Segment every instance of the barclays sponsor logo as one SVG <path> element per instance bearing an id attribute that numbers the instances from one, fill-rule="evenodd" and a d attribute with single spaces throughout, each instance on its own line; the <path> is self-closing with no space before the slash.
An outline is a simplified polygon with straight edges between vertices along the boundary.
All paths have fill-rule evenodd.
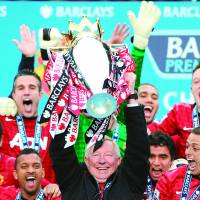
<path id="1" fill-rule="evenodd" d="M 81 16 L 93 17 L 97 18 L 98 17 L 103 17 L 110 18 L 114 16 L 114 7 L 112 6 L 71 6 L 50 6 L 46 4 L 40 7 L 40 13 L 42 17 L 47 19 L 53 16 L 54 17 L 61 18 L 72 17 L 83 17 Z"/>
<path id="2" fill-rule="evenodd" d="M 180 78 L 187 79 L 191 79 L 191 72 L 199 62 L 200 56 L 200 34 L 191 30 L 190 31 L 186 31 L 173 31 L 173 33 L 167 31 L 163 32 L 159 32 L 156 34 L 152 35 L 149 41 L 149 44 L 147 52 L 154 69 L 158 76 L 162 78 L 169 79 Z"/>
<path id="3" fill-rule="evenodd" d="M 113 17 L 114 13 L 114 7 L 112 6 L 93 6 L 95 7 L 89 6 L 57 6 L 56 9 L 56 17 L 80 17 L 84 16 L 91 17 L 105 17 L 109 18 Z"/>
<path id="4" fill-rule="evenodd" d="M 190 4 L 192 6 L 183 6 L 181 3 L 181 6 L 177 6 L 174 4 L 176 6 L 164 6 L 163 12 L 161 13 L 163 13 L 163 17 L 168 18 L 175 18 L 173 17 L 182 18 L 199 18 L 200 16 L 200 9 L 199 5 L 193 4 L 194 5 Z"/>
<path id="5" fill-rule="evenodd" d="M 42 17 L 47 19 L 52 16 L 53 12 L 53 10 L 52 6 L 46 5 L 44 5 L 40 7 L 40 13 Z"/>

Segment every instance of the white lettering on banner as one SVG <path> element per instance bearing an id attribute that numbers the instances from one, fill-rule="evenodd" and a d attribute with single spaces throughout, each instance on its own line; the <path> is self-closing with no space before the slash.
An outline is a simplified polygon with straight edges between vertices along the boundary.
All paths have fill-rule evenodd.
<path id="1" fill-rule="evenodd" d="M 79 7 L 75 6 L 71 7 L 67 6 L 68 7 L 61 6 L 57 6 L 56 9 L 56 17 L 80 17 L 84 16 L 91 17 L 105 17 L 109 18 L 113 17 L 114 13 L 114 7 L 110 6 L 111 7 L 99 7 L 85 6 Z"/>
<path id="2" fill-rule="evenodd" d="M 194 68 L 198 65 L 199 61 L 196 59 L 184 59 L 186 60 L 178 59 L 167 59 L 165 62 L 165 72 L 182 73 L 191 73 Z"/>
<path id="3" fill-rule="evenodd" d="M 20 148 L 22 151 L 23 147 L 23 146 L 20 135 L 21 134 L 17 133 L 10 142 L 10 147 L 13 148 L 16 146 Z M 48 141 L 48 137 L 46 135 L 44 138 L 43 136 L 43 140 L 41 137 L 40 142 L 40 147 L 42 150 L 46 150 L 47 148 Z M 34 137 L 27 137 L 27 139 L 30 145 L 29 147 L 32 148 L 34 148 Z"/>
<path id="4" fill-rule="evenodd" d="M 7 7 L 5 6 L 0 6 L 0 17 L 5 17 L 7 14 Z"/>
<path id="5" fill-rule="evenodd" d="M 165 62 L 165 70 L 166 72 L 181 73 L 191 73 L 195 66 L 198 64 L 200 56 L 200 51 L 199 51 L 197 43 L 198 43 L 197 38 L 193 37 L 188 37 L 187 43 L 183 45 L 182 38 L 180 37 L 168 37 L 167 55 L 166 56 L 167 58 Z M 194 59 L 190 58 L 193 57 L 194 57 Z"/>
<path id="6" fill-rule="evenodd" d="M 166 6 L 164 7 L 163 16 L 167 18 L 171 17 L 186 18 L 199 18 L 200 16 L 200 7 L 198 6 L 182 6 L 178 7 L 176 6 L 172 7 Z"/>
<path id="7" fill-rule="evenodd" d="M 176 102 L 182 102 L 189 103 L 193 103 L 194 101 L 192 94 L 191 93 L 189 98 L 186 97 L 186 92 L 182 92 L 178 93 L 173 91 L 169 92 L 168 92 L 164 95 L 163 102 L 164 106 L 167 110 L 171 110 L 174 105 L 174 103 L 172 104 L 170 104 L 171 101 Z"/>
<path id="8" fill-rule="evenodd" d="M 189 37 L 189 38 L 184 48 L 182 45 L 182 41 L 181 37 L 168 37 L 168 45 L 167 54 L 167 58 L 184 58 L 188 57 L 188 53 L 189 55 L 193 55 L 196 58 L 200 58 L 200 52 L 198 48 L 197 42 L 195 37 Z"/>

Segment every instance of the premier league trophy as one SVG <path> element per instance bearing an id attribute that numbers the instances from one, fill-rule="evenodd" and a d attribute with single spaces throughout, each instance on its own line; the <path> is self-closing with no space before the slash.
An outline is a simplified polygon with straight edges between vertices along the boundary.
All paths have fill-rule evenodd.
<path id="1" fill-rule="evenodd" d="M 50 120 L 50 131 L 52 135 L 62 133 L 68 128 L 70 133 L 66 135 L 66 147 L 70 146 L 75 143 L 78 134 L 79 116 L 81 112 L 85 112 L 89 115 L 94 118 L 93 124 L 95 124 L 96 130 L 89 129 L 86 134 L 89 139 L 93 138 L 92 141 L 100 140 L 102 133 L 106 131 L 110 120 L 110 116 L 116 111 L 119 106 L 130 94 L 128 84 L 125 79 L 125 72 L 133 72 L 135 69 L 135 65 L 129 53 L 127 48 L 113 48 L 107 45 L 102 39 L 103 32 L 100 26 L 100 21 L 97 19 L 95 23 L 91 23 L 87 17 L 83 17 L 79 25 L 69 21 L 69 27 L 68 34 L 63 34 L 66 44 L 64 47 L 50 48 L 48 50 L 49 62 L 48 62 L 44 77 L 50 88 L 51 94 L 45 107 L 41 117 L 41 123 L 46 122 Z"/>

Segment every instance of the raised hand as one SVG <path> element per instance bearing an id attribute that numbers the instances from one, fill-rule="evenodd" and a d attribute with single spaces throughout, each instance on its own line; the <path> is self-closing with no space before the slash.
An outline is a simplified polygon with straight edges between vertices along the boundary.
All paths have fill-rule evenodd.
<path id="1" fill-rule="evenodd" d="M 23 54 L 27 57 L 33 57 L 36 51 L 36 40 L 35 31 L 33 31 L 31 32 L 29 27 L 23 24 L 23 25 L 20 26 L 20 33 L 21 41 L 19 41 L 16 39 L 11 40 L 15 43 L 18 48 L 22 53 Z"/>
<path id="2" fill-rule="evenodd" d="M 143 1 L 142 1 L 139 12 L 137 18 L 136 17 L 134 13 L 130 10 L 128 11 L 128 15 L 129 19 L 134 31 L 134 39 L 133 43 L 135 47 L 137 47 L 141 49 L 145 49 L 145 48 L 148 44 L 148 39 L 152 30 L 157 22 L 160 18 L 161 14 L 160 8 L 150 1 L 149 2 Z"/>
<path id="3" fill-rule="evenodd" d="M 125 39 L 129 36 L 130 32 L 129 34 L 129 28 L 126 24 L 120 25 L 122 24 L 117 24 L 117 26 L 116 26 L 112 36 L 110 40 L 107 42 L 110 44 L 123 44 Z"/>
<path id="4" fill-rule="evenodd" d="M 45 196 L 49 199 L 52 199 L 60 197 L 61 193 L 58 185 L 57 184 L 53 184 L 52 183 L 48 184 L 48 185 L 44 187 L 44 192 Z"/>

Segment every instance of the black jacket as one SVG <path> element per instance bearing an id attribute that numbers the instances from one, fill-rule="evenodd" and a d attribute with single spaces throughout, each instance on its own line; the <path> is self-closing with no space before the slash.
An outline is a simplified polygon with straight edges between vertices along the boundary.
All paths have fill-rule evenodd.
<path id="1" fill-rule="evenodd" d="M 148 139 L 146 131 L 146 124 L 144 116 L 143 108 L 141 105 L 136 107 L 130 107 L 125 109 L 127 132 L 127 138 L 125 155 L 123 160 L 117 171 L 106 181 L 103 196 L 103 200 L 140 200 L 143 198 L 143 194 L 146 187 L 146 183 L 149 166 L 148 162 L 149 154 L 149 146 Z M 90 175 L 85 165 L 85 164 L 80 165 L 77 158 L 73 146 L 65 149 L 63 148 L 65 143 L 64 138 L 65 134 L 55 135 L 54 141 L 53 139 L 50 146 L 50 153 L 52 160 L 54 169 L 56 174 L 57 180 L 61 190 L 63 200 L 99 200 L 99 187 L 96 181 L 92 175 Z"/>

